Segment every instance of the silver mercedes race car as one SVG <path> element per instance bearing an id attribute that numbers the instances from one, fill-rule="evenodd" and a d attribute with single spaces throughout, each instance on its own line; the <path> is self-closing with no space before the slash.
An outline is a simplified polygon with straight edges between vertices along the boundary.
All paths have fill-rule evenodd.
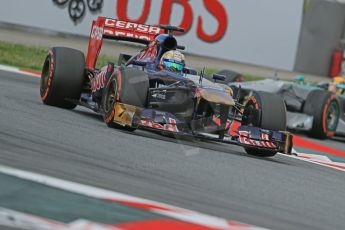
<path id="1" fill-rule="evenodd" d="M 295 79 L 299 81 L 289 82 L 272 79 L 265 79 L 265 80 L 246 82 L 231 82 L 227 84 L 232 87 L 235 93 L 234 94 L 242 101 L 251 94 L 253 90 L 273 93 L 282 97 L 285 102 L 287 110 L 287 128 L 291 130 L 306 131 L 310 136 L 321 139 L 329 138 L 335 135 L 345 135 L 345 117 L 344 110 L 345 98 L 340 97 L 334 93 L 328 91 L 324 85 L 313 85 L 305 83 L 303 79 Z"/>

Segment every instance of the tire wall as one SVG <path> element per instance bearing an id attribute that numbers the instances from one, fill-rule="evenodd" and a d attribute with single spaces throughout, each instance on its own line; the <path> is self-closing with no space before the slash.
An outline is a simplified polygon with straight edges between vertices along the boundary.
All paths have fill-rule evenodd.
<path id="1" fill-rule="evenodd" d="M 318 75 L 328 76 L 330 67 L 332 53 L 339 45 L 341 40 L 345 34 L 345 4 L 333 1 L 317 0 L 305 0 L 305 4 L 299 45 L 295 65 L 295 71 L 300 72 Z"/>

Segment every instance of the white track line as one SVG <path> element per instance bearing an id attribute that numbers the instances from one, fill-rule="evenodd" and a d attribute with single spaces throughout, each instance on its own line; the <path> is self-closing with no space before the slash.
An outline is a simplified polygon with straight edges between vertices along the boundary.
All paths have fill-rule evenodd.
<path id="1" fill-rule="evenodd" d="M 149 211 L 177 219 L 183 221 L 213 228 L 220 229 L 238 229 L 255 230 L 264 229 L 254 226 L 247 225 L 237 222 L 233 222 L 220 218 L 185 209 L 180 208 L 162 203 L 153 201 L 124 194 L 112 191 L 94 187 L 64 180 L 48 176 L 12 168 L 7 166 L 0 165 L 0 172 L 9 175 L 32 181 L 50 186 L 67 191 L 80 194 L 99 199 L 109 199 L 127 202 L 133 202 L 141 204 L 152 205 L 159 207 L 157 208 L 150 208 Z M 239 227 L 241 225 L 244 227 Z"/>
<path id="2" fill-rule="evenodd" d="M 324 156 L 311 154 L 301 153 L 294 153 L 298 155 L 289 155 L 281 153 L 277 153 L 282 156 L 291 158 L 307 162 L 322 166 L 345 172 L 345 169 L 341 168 L 340 167 L 343 167 L 345 166 L 345 164 L 343 163 L 331 161 L 328 157 Z M 306 156 L 311 158 L 304 158 L 300 156 Z M 330 165 L 328 164 L 332 164 L 335 166 Z M 336 166 L 341 166 L 339 167 L 338 167 Z"/>
<path id="3" fill-rule="evenodd" d="M 19 68 L 15 67 L 8 66 L 2 65 L 0 65 L 0 70 L 7 71 L 7 72 L 16 73 L 24 75 L 32 76 L 36 77 L 40 77 L 41 76 L 37 74 L 24 71 Z"/>

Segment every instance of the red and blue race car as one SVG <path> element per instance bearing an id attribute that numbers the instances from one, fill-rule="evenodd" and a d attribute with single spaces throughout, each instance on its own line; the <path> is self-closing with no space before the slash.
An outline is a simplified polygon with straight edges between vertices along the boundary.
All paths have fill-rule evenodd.
<path id="1" fill-rule="evenodd" d="M 40 86 L 41 98 L 44 104 L 70 109 L 74 108 L 78 105 L 87 107 L 103 116 L 105 122 L 108 126 L 133 131 L 138 128 L 156 131 L 166 134 L 204 139 L 243 146 L 247 153 L 258 156 L 267 157 L 272 156 L 279 152 L 290 153 L 292 146 L 292 136 L 286 131 L 286 110 L 285 105 L 281 97 L 263 92 L 254 92 L 245 103 L 241 104 L 234 98 L 231 88 L 222 83 L 225 77 L 218 74 L 214 74 L 211 81 L 204 78 L 203 70 L 199 74 L 193 69 L 185 67 L 184 55 L 180 52 L 184 47 L 178 44 L 173 34 L 176 31 L 182 33 L 183 29 L 172 26 L 153 26 L 122 21 L 103 17 L 99 18 L 93 22 L 86 59 L 81 51 L 63 47 L 55 47 L 50 50 L 44 62 Z M 102 46 L 103 39 L 107 39 L 131 42 L 146 45 L 136 55 L 121 54 L 117 64 L 110 62 L 102 68 L 96 69 L 96 62 Z"/>

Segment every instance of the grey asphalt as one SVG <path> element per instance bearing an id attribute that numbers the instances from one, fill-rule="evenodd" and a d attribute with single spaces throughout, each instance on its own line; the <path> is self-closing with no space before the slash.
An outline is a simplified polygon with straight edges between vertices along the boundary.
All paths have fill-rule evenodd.
<path id="1" fill-rule="evenodd" d="M 37 78 L 0 71 L 0 164 L 1 164 L 116 191 L 194 210 L 228 219 L 232 219 L 267 228 L 280 229 L 345 229 L 345 173 L 339 171 L 279 155 L 268 159 L 255 158 L 247 155 L 240 147 L 218 144 L 177 140 L 143 131 L 137 131 L 133 133 L 107 128 L 99 116 L 83 108 L 70 111 L 43 105 L 39 97 L 39 79 Z"/>

